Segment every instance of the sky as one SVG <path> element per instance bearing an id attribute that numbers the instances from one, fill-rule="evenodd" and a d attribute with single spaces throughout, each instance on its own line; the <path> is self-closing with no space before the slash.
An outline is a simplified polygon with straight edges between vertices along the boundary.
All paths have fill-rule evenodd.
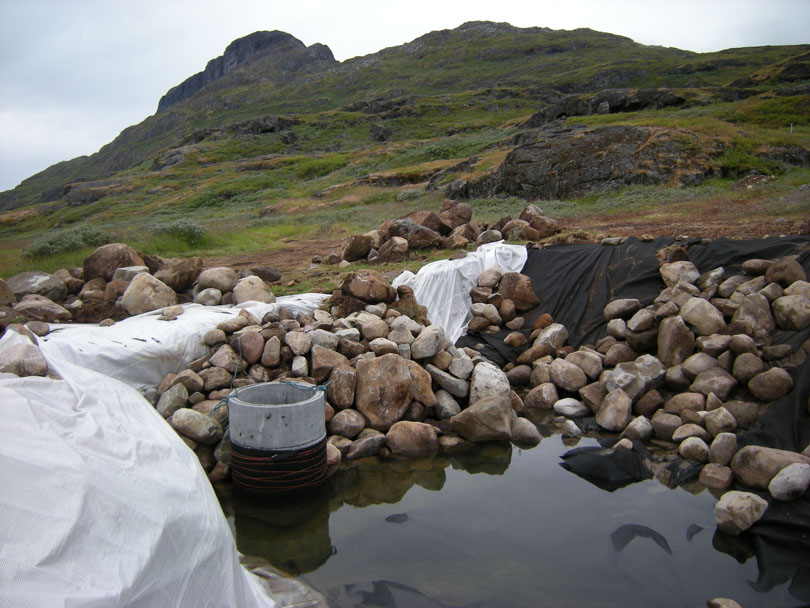
<path id="1" fill-rule="evenodd" d="M 382 0 L 123 0 L 0 0 L 0 192 L 15 187 L 19 182 L 57 162 L 94 153 L 124 130 L 156 112 L 158 100 L 168 89 L 201 70 L 233 40 L 259 30 L 285 30 L 308 45 L 318 42 L 328 45 L 339 61 L 408 42 L 430 31 L 453 28 L 472 20 L 507 22 L 520 27 L 540 26 L 556 29 L 589 28 L 630 37 L 639 43 L 706 52 L 735 47 L 810 43 L 810 0 L 497 0 L 410 0 L 401 3 Z"/>

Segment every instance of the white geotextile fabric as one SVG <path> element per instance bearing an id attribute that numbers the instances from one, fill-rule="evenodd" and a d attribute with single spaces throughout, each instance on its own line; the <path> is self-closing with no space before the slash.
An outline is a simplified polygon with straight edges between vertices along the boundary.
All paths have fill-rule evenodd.
<path id="1" fill-rule="evenodd" d="M 195 353 L 202 332 L 238 310 L 189 306 L 176 321 L 158 321 L 155 315 L 140 315 L 105 329 L 83 325 L 65 326 L 39 343 L 51 371 L 62 379 L 0 377 L 0 489 L 0 606 L 30 607 L 144 607 L 167 606 L 210 607 L 275 607 L 277 602 L 265 595 L 256 579 L 240 565 L 233 536 L 217 499 L 195 455 L 135 388 L 154 385 Z M 283 306 L 311 311 L 320 296 L 285 299 Z M 28 340 L 15 332 L 7 332 L 0 341 L 0 358 L 4 349 Z M 244 306 L 260 318 L 270 307 L 251 302 Z"/>
<path id="2" fill-rule="evenodd" d="M 525 246 L 509 245 L 500 241 L 483 245 L 460 260 L 442 260 L 431 263 L 421 268 L 416 275 L 406 270 L 393 281 L 394 288 L 403 284 L 412 288 L 418 302 L 427 308 L 430 321 L 444 329 L 447 338 L 453 343 L 463 334 L 471 316 L 470 311 L 471 302 L 470 290 L 477 285 L 478 276 L 485 270 L 493 266 L 498 266 L 504 272 L 520 272 L 528 258 Z"/>

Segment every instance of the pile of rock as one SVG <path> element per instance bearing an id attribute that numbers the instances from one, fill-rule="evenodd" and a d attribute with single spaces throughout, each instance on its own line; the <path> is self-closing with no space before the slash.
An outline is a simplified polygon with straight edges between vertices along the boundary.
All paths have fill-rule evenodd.
<path id="1" fill-rule="evenodd" d="M 83 267 L 57 271 L 52 274 L 39 271 L 25 272 L 0 281 L 0 307 L 6 319 L 33 320 L 48 322 L 95 321 L 102 316 L 118 319 L 190 301 L 206 305 L 235 304 L 250 300 L 265 302 L 275 301 L 269 284 L 281 279 L 278 271 L 268 267 L 259 267 L 240 273 L 226 267 L 203 269 L 203 263 L 200 257 L 178 258 L 164 260 L 154 256 L 141 255 L 126 244 L 112 243 L 100 247 L 84 260 Z"/>
<path id="2" fill-rule="evenodd" d="M 513 331 L 503 341 L 522 349 L 515 362 L 504 367 L 513 389 L 529 388 L 523 400 L 526 411 L 551 410 L 568 418 L 562 434 L 574 437 L 583 434 L 575 419 L 593 416 L 599 428 L 630 439 L 655 440 L 659 446 L 671 446 L 685 459 L 704 464 L 699 481 L 720 493 L 730 487 L 734 477 L 747 486 L 771 492 L 775 499 L 784 500 L 804 494 L 810 481 L 810 447 L 800 454 L 751 445 L 737 452 L 736 431 L 751 428 L 769 403 L 789 393 L 794 383 L 786 368 L 804 361 L 805 352 L 794 353 L 788 344 L 771 345 L 771 333 L 776 329 L 796 331 L 810 327 L 810 285 L 801 266 L 792 257 L 779 260 L 748 260 L 743 266 L 743 274 L 727 277 L 722 267 L 702 274 L 690 261 L 664 262 L 659 269 L 666 287 L 651 305 L 643 307 L 636 299 L 613 300 L 604 309 L 608 335 L 595 344 L 582 346 L 576 351 L 566 345 L 568 331 L 545 314 L 538 317 L 528 337 L 517 311 L 531 307 L 531 280 L 514 272 L 501 276 L 497 268 L 486 270 L 473 292 L 471 329 L 494 333 L 503 324 Z M 524 286 L 521 293 L 530 295 L 520 306 L 512 284 Z"/>
<path id="3" fill-rule="evenodd" d="M 559 230 L 556 222 L 543 214 L 540 208 L 532 204 L 524 208 L 517 220 L 507 216 L 503 217 L 490 228 L 485 224 L 480 224 L 472 219 L 472 209 L 469 204 L 451 200 L 445 200 L 439 213 L 421 210 L 413 212 L 399 219 L 385 221 L 379 228 L 360 235 L 353 235 L 344 239 L 340 252 L 313 258 L 315 263 L 346 264 L 361 260 L 372 262 L 394 262 L 407 259 L 409 251 L 427 248 L 461 249 L 472 243 L 481 244 L 498 241 L 505 238 L 519 240 L 536 241 L 550 236 Z"/>
<path id="4" fill-rule="evenodd" d="M 421 324 L 397 309 L 414 296 L 409 287 L 400 287 L 398 295 L 377 271 L 349 272 L 341 287 L 342 296 L 364 302 L 364 309 L 339 318 L 328 309 L 294 317 L 284 308 L 257 321 L 245 310 L 204 335 L 210 352 L 177 374 L 166 376 L 153 396 L 157 409 L 193 448 L 215 480 L 228 473 L 228 439 L 223 440 L 228 406 L 222 402 L 232 389 L 259 382 L 288 379 L 316 384 L 329 382 L 326 397 L 326 414 L 330 463 L 380 454 L 414 456 L 461 449 L 473 442 L 503 440 L 528 445 L 539 443 L 540 433 L 531 422 L 518 416 L 523 405 L 501 369 L 474 351 L 454 348 L 439 326 Z"/>

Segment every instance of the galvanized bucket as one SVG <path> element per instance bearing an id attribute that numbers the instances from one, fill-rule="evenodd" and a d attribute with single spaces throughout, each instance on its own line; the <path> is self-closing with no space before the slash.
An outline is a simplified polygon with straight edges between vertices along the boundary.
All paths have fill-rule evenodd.
<path id="1" fill-rule="evenodd" d="M 276 451 L 287 450 L 300 450 L 318 443 L 325 438 L 324 392 L 313 386 L 280 382 L 267 382 L 237 389 L 228 399 L 230 434 L 231 443 L 252 449 Z"/>

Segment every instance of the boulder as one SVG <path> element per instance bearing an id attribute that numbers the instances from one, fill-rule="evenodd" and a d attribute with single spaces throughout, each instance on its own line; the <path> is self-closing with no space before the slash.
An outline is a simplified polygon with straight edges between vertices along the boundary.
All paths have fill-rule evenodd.
<path id="1" fill-rule="evenodd" d="M 411 397 L 426 407 L 432 407 L 436 405 L 437 399 L 432 389 L 432 379 L 429 373 L 417 363 L 411 360 L 407 360 L 407 366 L 409 371 L 411 384 Z"/>
<path id="2" fill-rule="evenodd" d="M 56 276 L 40 271 L 28 271 L 9 277 L 5 282 L 6 286 L 13 293 L 13 298 L 9 298 L 7 294 L 4 299 L 8 301 L 18 300 L 27 295 L 33 294 L 45 297 L 54 302 L 61 302 L 65 300 L 68 292 L 65 282 Z"/>
<path id="3" fill-rule="evenodd" d="M 557 323 L 552 323 L 541 330 L 534 342 L 532 346 L 544 346 L 549 349 L 549 353 L 544 354 L 548 354 L 561 349 L 567 340 L 568 336 L 568 332 L 564 325 Z"/>
<path id="4" fill-rule="evenodd" d="M 768 485 L 768 490 L 773 498 L 782 502 L 787 502 L 795 500 L 802 497 L 810 486 L 810 464 L 802 463 L 793 463 L 780 470 L 773 478 Z"/>
<path id="5" fill-rule="evenodd" d="M 310 372 L 314 380 L 319 383 L 327 379 L 335 368 L 344 367 L 350 367 L 350 362 L 345 356 L 339 353 L 334 350 L 316 345 L 311 346 L 311 368 Z"/>
<path id="6" fill-rule="evenodd" d="M 799 262 L 791 257 L 786 257 L 772 263 L 768 268 L 765 274 L 765 280 L 769 283 L 774 282 L 786 288 L 796 281 L 806 281 L 807 279 L 805 271 Z"/>
<path id="7" fill-rule="evenodd" d="M 27 319 L 51 323 L 71 321 L 72 313 L 60 305 L 43 296 L 35 294 L 30 294 L 23 297 L 18 303 L 13 306 L 13 310 Z"/>
<path id="8" fill-rule="evenodd" d="M 776 325 L 781 329 L 796 331 L 802 331 L 810 326 L 810 298 L 800 295 L 788 295 L 777 298 L 772 305 L 772 310 Z"/>
<path id="9" fill-rule="evenodd" d="M 166 261 L 155 273 L 155 277 L 177 292 L 182 292 L 191 287 L 201 272 L 203 267 L 203 263 L 200 257 L 195 256 L 187 258 L 173 258 Z"/>
<path id="10" fill-rule="evenodd" d="M 336 409 L 342 410 L 352 406 L 355 398 L 356 380 L 356 370 L 351 367 L 334 367 L 330 375 L 330 384 L 327 389 L 327 396 L 329 403 L 333 405 Z"/>
<path id="11" fill-rule="evenodd" d="M 344 279 L 341 288 L 344 294 L 357 298 L 368 303 L 377 303 L 382 302 L 389 303 L 394 301 L 396 297 L 396 291 L 386 281 L 379 272 L 372 270 L 359 270 L 348 273 Z"/>
<path id="12" fill-rule="evenodd" d="M 762 517 L 768 506 L 768 502 L 753 493 L 737 491 L 729 491 L 722 496 L 714 508 L 715 521 L 719 530 L 724 533 L 736 536 L 748 529 Z"/>
<path id="13" fill-rule="evenodd" d="M 528 393 L 524 399 L 524 405 L 527 410 L 550 410 L 559 399 L 556 386 L 550 382 L 545 382 L 536 386 Z"/>
<path id="14" fill-rule="evenodd" d="M 539 304 L 539 300 L 536 294 L 530 277 L 516 272 L 507 272 L 502 277 L 499 284 L 499 293 L 506 299 L 512 300 L 517 311 L 525 311 L 533 309 Z"/>
<path id="15" fill-rule="evenodd" d="M 276 299 L 270 288 L 262 279 L 255 275 L 251 275 L 239 280 L 233 288 L 233 304 L 238 305 L 250 301 L 254 301 L 264 303 L 274 303 Z"/>
<path id="16" fill-rule="evenodd" d="M 399 421 L 407 410 L 412 400 L 410 372 L 406 360 L 397 355 L 388 354 L 374 359 L 359 359 L 356 368 L 356 387 L 355 402 L 358 410 L 366 419 L 370 427 L 380 431 L 387 431 L 393 423 Z"/>
<path id="17" fill-rule="evenodd" d="M 703 420 L 706 430 L 714 437 L 724 433 L 732 433 L 737 426 L 736 421 L 733 416 L 726 408 L 722 406 L 707 413 Z"/>
<path id="18" fill-rule="evenodd" d="M 587 377 L 580 367 L 563 359 L 555 359 L 550 366 L 550 374 L 552 382 L 558 387 L 570 392 L 576 392 L 588 383 Z"/>
<path id="19" fill-rule="evenodd" d="M 474 367 L 471 375 L 469 399 L 471 403 L 478 401 L 486 397 L 508 395 L 510 388 L 510 384 L 506 375 L 500 368 L 493 364 L 488 362 L 482 362 Z"/>
<path id="20" fill-rule="evenodd" d="M 194 297 L 193 302 L 205 306 L 215 306 L 220 304 L 222 300 L 222 292 L 215 288 L 206 288 L 197 293 Z"/>
<path id="21" fill-rule="evenodd" d="M 197 278 L 196 286 L 200 290 L 211 288 L 219 290 L 222 294 L 232 291 L 238 280 L 237 273 L 232 269 L 228 267 L 213 267 L 201 271 Z"/>
<path id="22" fill-rule="evenodd" d="M 512 421 L 511 434 L 511 438 L 512 442 L 519 446 L 527 447 L 534 446 L 540 443 L 542 437 L 538 429 L 532 422 L 525 418 L 521 417 L 514 417 Z"/>
<path id="23" fill-rule="evenodd" d="M 776 326 L 771 310 L 770 303 L 764 295 L 758 293 L 754 293 L 745 297 L 741 304 L 732 317 L 731 324 L 732 329 L 752 336 L 756 334 L 759 330 L 770 333 L 774 330 Z"/>
<path id="24" fill-rule="evenodd" d="M 681 282 L 693 284 L 699 279 L 700 273 L 697 268 L 692 262 L 686 261 L 675 261 L 668 263 L 662 264 L 659 270 L 661 276 L 667 287 L 673 287 Z"/>
<path id="25" fill-rule="evenodd" d="M 615 319 L 628 319 L 641 309 L 641 302 L 637 299 L 624 298 L 611 301 L 604 309 L 603 312 L 605 319 L 609 321 Z"/>
<path id="26" fill-rule="evenodd" d="M 667 368 L 683 363 L 694 351 L 694 336 L 681 316 L 674 316 L 663 319 L 659 328 L 657 343 L 658 349 L 658 357 Z"/>
<path id="27" fill-rule="evenodd" d="M 785 370 L 779 367 L 775 367 L 756 375 L 748 382 L 748 388 L 756 398 L 766 402 L 775 401 L 790 392 L 793 387 L 793 380 L 789 373 Z"/>
<path id="28" fill-rule="evenodd" d="M 224 430 L 221 424 L 213 418 L 207 415 L 188 408 L 181 408 L 174 412 L 169 420 L 172 427 L 180 434 L 193 440 L 206 445 L 212 445 L 218 442 L 224 434 Z"/>
<path id="29" fill-rule="evenodd" d="M 351 262 L 366 258 L 373 245 L 373 241 L 370 235 L 361 234 L 348 236 L 343 242 L 340 253 L 340 257 L 344 260 Z"/>
<path id="30" fill-rule="evenodd" d="M 467 396 L 469 392 L 469 383 L 446 372 L 441 370 L 432 364 L 426 364 L 425 369 L 430 373 L 431 377 L 440 387 L 448 392 L 452 395 L 459 398 L 463 398 Z"/>
<path id="31" fill-rule="evenodd" d="M 656 411 L 651 420 L 655 432 L 655 436 L 660 439 L 667 441 L 672 441 L 672 437 L 675 430 L 680 427 L 682 422 L 679 416 L 673 414 L 667 413 L 663 410 Z"/>
<path id="32" fill-rule="evenodd" d="M 716 435 L 710 446 L 709 453 L 709 462 L 728 466 L 737 450 L 737 442 L 736 435 L 730 432 L 723 432 Z"/>
<path id="33" fill-rule="evenodd" d="M 565 357 L 565 361 L 569 362 L 580 367 L 591 380 L 597 379 L 602 372 L 603 366 L 602 359 L 599 355 L 592 351 L 585 350 L 581 350 L 570 354 Z"/>
<path id="34" fill-rule="evenodd" d="M 755 376 L 760 373 L 767 371 L 768 367 L 765 362 L 753 353 L 743 353 L 735 358 L 732 369 L 732 375 L 741 383 L 746 384 Z"/>
<path id="35" fill-rule="evenodd" d="M 330 435 L 338 435 L 350 439 L 354 439 L 365 427 L 365 419 L 357 410 L 351 409 L 343 409 L 334 415 L 327 425 L 327 429 Z"/>
<path id="36" fill-rule="evenodd" d="M 386 444 L 393 454 L 408 456 L 420 456 L 435 453 L 439 447 L 436 429 L 431 425 L 419 422 L 407 421 L 400 421 L 393 424 L 386 434 Z"/>
<path id="37" fill-rule="evenodd" d="M 411 357 L 414 359 L 423 359 L 430 358 L 436 355 L 443 346 L 446 339 L 444 331 L 439 325 L 430 325 L 422 330 L 411 345 Z"/>
<path id="38" fill-rule="evenodd" d="M 409 249 L 408 241 L 405 238 L 394 236 L 384 242 L 378 251 L 378 261 L 383 262 L 394 262 L 406 260 Z"/>
<path id="39" fill-rule="evenodd" d="M 680 310 L 680 315 L 694 331 L 698 336 L 707 336 L 721 332 L 727 327 L 722 313 L 707 300 L 693 297 L 686 301 Z"/>
<path id="40" fill-rule="evenodd" d="M 780 471 L 791 464 L 798 463 L 810 464 L 810 458 L 797 453 L 763 446 L 749 445 L 737 451 L 731 463 L 731 467 L 737 479 L 744 485 L 761 490 L 766 490 L 774 476 Z"/>
<path id="41" fill-rule="evenodd" d="M 733 388 L 737 385 L 737 381 L 733 376 L 723 369 L 719 367 L 715 367 L 699 373 L 692 383 L 689 388 L 690 392 L 700 393 L 707 396 L 712 392 L 723 401 L 727 398 Z"/>
<path id="42" fill-rule="evenodd" d="M 181 383 L 172 385 L 167 391 L 162 393 L 156 405 L 156 409 L 164 418 L 168 418 L 174 414 L 177 410 L 187 407 L 189 394 L 188 389 Z"/>
<path id="43" fill-rule="evenodd" d="M 11 373 L 21 377 L 34 376 L 46 376 L 48 372 L 48 364 L 38 347 L 32 344 L 16 344 L 6 348 L 0 361 L 0 373 Z"/>
<path id="44" fill-rule="evenodd" d="M 620 387 L 607 393 L 602 402 L 601 406 L 596 414 L 596 421 L 598 425 L 608 431 L 617 432 L 623 431 L 630 421 L 632 406 L 632 400 Z"/>
<path id="45" fill-rule="evenodd" d="M 678 450 L 679 454 L 685 459 L 700 462 L 707 462 L 708 458 L 709 449 L 705 442 L 702 438 L 695 436 L 689 436 L 680 443 Z"/>
<path id="46" fill-rule="evenodd" d="M 492 266 L 483 271 L 478 277 L 477 281 L 478 287 L 483 287 L 494 288 L 500 281 L 503 275 L 502 270 L 497 266 Z"/>
<path id="47" fill-rule="evenodd" d="M 699 475 L 699 482 L 711 490 L 723 492 L 729 489 L 733 482 L 733 473 L 729 467 L 715 463 L 710 462 L 704 466 Z"/>
<path id="48" fill-rule="evenodd" d="M 108 281 L 112 279 L 117 268 L 132 266 L 146 266 L 144 259 L 131 247 L 122 243 L 110 243 L 99 247 L 83 261 L 83 275 L 85 282 L 97 278 L 102 278 Z"/>
<path id="49" fill-rule="evenodd" d="M 485 398 L 475 402 L 455 416 L 450 419 L 450 427 L 453 432 L 468 440 L 477 442 L 490 441 L 511 440 L 511 433 L 512 419 L 514 415 L 508 395 L 498 395 Z"/>
<path id="50" fill-rule="evenodd" d="M 591 409 L 581 401 L 573 398 L 563 398 L 553 404 L 553 409 L 556 414 L 570 418 L 578 418 L 591 415 Z"/>

